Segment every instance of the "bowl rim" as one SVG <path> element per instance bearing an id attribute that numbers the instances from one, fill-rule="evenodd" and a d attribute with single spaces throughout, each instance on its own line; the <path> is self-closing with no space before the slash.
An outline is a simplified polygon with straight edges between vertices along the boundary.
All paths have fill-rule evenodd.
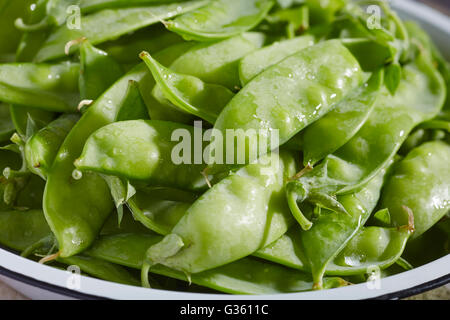
<path id="1" fill-rule="evenodd" d="M 321 291 L 251 296 L 216 294 L 201 294 L 169 291 L 128 286 L 84 276 L 79 279 L 83 285 L 83 289 L 77 290 L 68 289 L 66 283 L 70 273 L 37 263 L 19 256 L 11 251 L 0 247 L 0 275 L 50 292 L 77 299 L 95 300 L 100 299 L 127 299 L 172 300 L 303 300 L 332 299 L 336 300 L 347 299 L 399 299 L 418 294 L 450 283 L 450 254 L 420 267 L 381 279 L 379 290 L 368 290 L 365 283 L 345 287 Z M 392 4 L 399 12 L 407 15 L 415 20 L 436 28 L 446 36 L 450 38 L 450 18 L 443 14 L 423 4 L 406 0 L 391 0 Z"/>

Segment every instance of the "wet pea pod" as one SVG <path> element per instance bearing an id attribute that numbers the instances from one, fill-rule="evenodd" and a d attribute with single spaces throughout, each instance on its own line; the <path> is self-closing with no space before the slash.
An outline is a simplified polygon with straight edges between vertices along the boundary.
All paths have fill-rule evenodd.
<path id="1" fill-rule="evenodd" d="M 67 135 L 79 119 L 81 116 L 74 114 L 66 114 L 53 121 L 47 126 L 32 135 L 25 145 L 25 156 L 28 168 L 32 172 L 45 179 L 55 159 L 60 147 Z"/>
<path id="2" fill-rule="evenodd" d="M 188 40 L 205 41 L 227 38 L 246 32 L 257 26 L 266 16 L 274 4 L 274 0 L 249 0 L 245 1 L 235 0 L 215 0 L 202 7 L 174 19 L 165 23 L 166 27 L 171 31 L 178 33 Z"/>
<path id="3" fill-rule="evenodd" d="M 154 78 L 161 89 L 165 97 L 173 104 L 181 110 L 185 112 L 199 117 L 213 124 L 226 104 L 234 97 L 234 93 L 222 86 L 213 84 L 208 84 L 196 77 L 177 73 L 163 66 L 150 56 L 146 51 L 140 55 L 152 73 Z"/>
<path id="4" fill-rule="evenodd" d="M 273 149 L 282 145 L 303 129 L 326 114 L 353 89 L 361 84 L 363 80 L 363 75 L 358 63 L 347 49 L 337 40 L 328 41 L 306 48 L 264 71 L 255 78 L 234 97 L 221 113 L 214 128 L 223 133 L 224 139 L 223 146 L 218 145 L 214 147 L 219 149 L 223 148 L 225 154 L 231 151 L 226 152 L 224 146 L 228 144 L 225 135 L 227 129 L 241 129 L 245 132 L 242 137 L 247 145 L 251 137 L 245 131 L 256 132 L 257 145 L 262 145 L 260 140 L 268 138 L 264 135 L 265 130 L 278 132 L 279 139 L 268 139 L 280 141 L 271 141 L 267 143 L 268 147 L 264 150 L 258 150 L 254 156 L 248 147 L 244 150 L 237 150 L 238 146 L 234 145 L 234 155 L 242 153 L 246 163 L 252 162 L 251 155 L 255 159 Z M 211 173 L 229 170 L 230 164 L 221 164 L 213 157 L 209 160 Z M 333 59 L 337 63 L 329 64 L 329 59 Z M 233 164 L 239 163 L 234 159 Z"/>
<path id="5" fill-rule="evenodd" d="M 253 258 L 246 258 L 218 268 L 192 275 L 189 280 L 193 283 L 223 292 L 233 294 L 268 294 L 306 291 L 312 289 L 312 281 L 309 275 L 301 272 Z M 114 236 L 100 237 L 86 253 L 87 255 L 132 268 L 141 269 L 144 263 L 144 257 L 148 248 L 161 240 L 162 236 L 135 234 L 122 234 Z M 187 281 L 186 274 L 163 266 L 154 266 L 150 272 L 181 280 Z M 344 286 L 346 282 L 339 278 L 324 278 L 324 285 L 328 288 Z"/>
<path id="6" fill-rule="evenodd" d="M 404 224 L 409 219 L 402 208 L 406 206 L 411 209 L 414 215 L 415 227 L 415 231 L 411 238 L 417 238 L 429 229 L 448 213 L 450 206 L 450 193 L 449 189 L 450 181 L 450 171 L 448 165 L 450 158 L 450 147 L 444 142 L 437 141 L 426 143 L 411 151 L 395 168 L 394 174 L 387 183 L 383 191 L 383 196 L 381 202 L 381 207 L 389 209 L 392 225 L 396 226 Z"/>
<path id="7" fill-rule="evenodd" d="M 247 166 L 217 183 L 194 203 L 169 234 L 159 243 L 149 248 L 146 257 L 146 265 L 143 272 L 156 265 L 160 264 L 176 270 L 191 274 L 211 269 L 232 262 L 249 255 L 277 239 L 286 232 L 292 220 L 283 197 L 284 184 L 289 175 L 296 171 L 294 158 L 288 153 L 279 154 L 274 153 L 270 156 L 263 157 L 258 162 Z M 223 252 L 216 256 L 215 252 Z"/>
<path id="8" fill-rule="evenodd" d="M 156 6 L 125 8 L 121 8 L 110 10 L 103 10 L 80 18 L 82 27 L 80 30 L 74 29 L 70 29 L 65 26 L 61 26 L 52 32 L 37 54 L 35 60 L 38 61 L 44 61 L 56 59 L 64 56 L 66 49 L 68 49 L 69 53 L 73 53 L 78 49 L 79 45 L 74 45 L 69 48 L 66 48 L 67 43 L 80 38 L 85 37 L 94 45 L 111 40 L 128 33 L 157 23 L 164 19 L 170 18 L 195 9 L 200 7 L 207 3 L 206 1 L 190 1 Z"/>
<path id="9" fill-rule="evenodd" d="M 149 185 L 172 187 L 194 191 L 203 190 L 207 187 L 206 182 L 201 172 L 205 167 L 202 161 L 202 151 L 198 155 L 195 145 L 195 135 L 203 135 L 202 129 L 170 122 L 151 120 L 146 121 L 137 120 L 135 121 L 117 122 L 104 127 L 97 131 L 87 140 L 82 153 L 75 163 L 76 167 L 82 171 L 92 171 L 124 178 L 132 181 L 143 182 Z M 181 152 L 187 152 L 191 150 L 189 158 L 181 157 Z M 174 137 L 179 140 L 172 141 Z M 131 153 L 134 157 L 128 157 Z M 200 155 L 200 161 L 196 158 Z M 179 142 L 182 137 L 182 144 Z"/>
<path id="10" fill-rule="evenodd" d="M 436 116 L 441 109 L 445 95 L 445 89 L 442 78 L 425 57 L 420 56 L 417 61 L 404 67 L 402 80 L 394 97 L 384 88 L 373 111 L 364 125 L 353 138 L 333 154 L 326 157 L 324 161 L 313 169 L 308 167 L 302 172 L 302 176 L 298 179 L 289 183 L 286 189 L 289 205 L 293 214 L 304 229 L 311 228 L 311 223 L 302 213 L 297 204 L 303 201 L 310 201 L 342 213 L 346 212 L 334 199 L 335 195 L 349 193 L 357 189 L 372 179 L 377 173 L 388 165 L 415 126 Z"/>
<path id="11" fill-rule="evenodd" d="M 4 64 L 0 65 L 0 100 L 7 103 L 23 105 L 48 111 L 65 112 L 72 112 L 76 110 L 79 98 L 77 83 L 80 64 L 66 62 L 57 64 L 42 64 L 20 63 Z"/>
<path id="12" fill-rule="evenodd" d="M 81 0 L 80 3 L 81 11 L 84 13 L 89 13 L 105 9 L 119 8 L 123 8 L 136 6 L 149 5 L 158 5 L 167 3 L 182 2 L 184 1 L 170 0 Z M 185 2 L 190 0 L 184 0 Z"/>
<path id="13" fill-rule="evenodd" d="M 139 65 L 120 79 L 88 108 L 86 112 L 71 131 L 62 145 L 47 177 L 47 182 L 44 197 L 44 211 L 49 224 L 58 241 L 61 252 L 61 257 L 67 257 L 72 256 L 82 251 L 92 243 L 100 231 L 103 224 L 113 209 L 113 204 L 108 186 L 100 176 L 90 173 L 83 174 L 82 179 L 77 180 L 73 178 L 73 173 L 76 168 L 73 163 L 80 156 L 87 138 L 98 129 L 115 121 L 122 107 L 123 102 L 127 101 L 127 90 L 130 80 L 140 82 L 147 74 L 145 65 Z M 80 178 L 78 174 L 74 177 Z"/>
<path id="14" fill-rule="evenodd" d="M 330 112 L 307 128 L 302 132 L 303 138 L 302 148 L 304 153 L 304 157 L 303 161 L 305 166 L 309 165 L 314 165 L 319 161 L 337 150 L 348 142 L 358 132 L 368 119 L 375 106 L 383 81 L 383 72 L 379 71 L 374 73 L 368 81 L 358 88 L 353 91 Z"/>
<path id="15" fill-rule="evenodd" d="M 239 70 L 240 80 L 243 86 L 244 86 L 259 74 L 271 66 L 278 63 L 289 56 L 305 48 L 314 44 L 314 38 L 311 36 L 304 36 L 293 39 L 277 42 L 247 55 L 240 61 Z"/>

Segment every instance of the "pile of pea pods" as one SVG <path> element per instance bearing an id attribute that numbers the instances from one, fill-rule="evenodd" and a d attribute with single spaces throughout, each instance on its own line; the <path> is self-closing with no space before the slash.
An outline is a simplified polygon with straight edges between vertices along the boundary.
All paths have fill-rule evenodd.
<path id="1" fill-rule="evenodd" d="M 85 275 L 123 284 L 176 291 L 239 294 L 276 294 L 335 288 L 370 281 L 375 273 L 384 278 L 425 264 L 449 254 L 450 214 L 450 103 L 448 96 L 450 66 L 423 29 L 416 23 L 402 20 L 385 1 L 309 0 L 0 0 L 0 246 L 35 261 L 59 268 L 77 264 Z M 229 164 L 218 161 L 173 162 L 173 153 L 179 143 L 173 132 L 207 135 L 207 131 L 224 133 L 233 129 L 249 145 L 248 129 L 255 130 L 258 141 L 265 138 L 263 129 L 278 133 L 278 139 L 252 154 L 245 148 L 221 149 L 216 139 L 209 139 L 218 154 L 243 154 L 242 162 Z"/>

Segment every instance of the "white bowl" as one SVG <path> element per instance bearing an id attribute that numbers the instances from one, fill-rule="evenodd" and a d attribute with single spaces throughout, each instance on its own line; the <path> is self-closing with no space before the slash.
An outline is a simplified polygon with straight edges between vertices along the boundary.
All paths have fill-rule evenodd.
<path id="1" fill-rule="evenodd" d="M 35 299 L 68 299 L 72 298 L 89 299 L 105 298 L 110 299 L 132 299 L 171 300 L 224 300 L 229 299 L 264 300 L 357 299 L 379 298 L 384 299 L 397 299 L 417 294 L 450 283 L 450 255 L 418 268 L 382 279 L 376 289 L 365 283 L 346 287 L 322 291 L 260 296 L 236 296 L 220 294 L 200 294 L 166 291 L 128 286 L 81 276 L 79 282 L 80 286 L 76 289 L 69 289 L 73 283 L 71 273 L 36 263 L 30 260 L 25 259 L 5 250 L 0 249 L 0 279 L 26 296 Z M 392 1 L 392 5 L 403 18 L 414 20 L 420 23 L 431 35 L 447 59 L 450 59 L 450 18 L 424 5 L 407 0 Z"/>

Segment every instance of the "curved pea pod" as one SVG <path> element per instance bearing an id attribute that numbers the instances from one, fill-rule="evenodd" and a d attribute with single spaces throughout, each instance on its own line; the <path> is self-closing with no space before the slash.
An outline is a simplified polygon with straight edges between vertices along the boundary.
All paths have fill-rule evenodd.
<path id="1" fill-rule="evenodd" d="M 240 61 L 239 68 L 239 72 L 241 84 L 244 86 L 259 74 L 268 68 L 278 63 L 289 56 L 301 50 L 314 44 L 314 37 L 308 35 L 275 43 L 269 46 L 249 54 Z"/>
<path id="2" fill-rule="evenodd" d="M 393 54 L 389 47 L 370 38 L 345 38 L 341 40 L 344 45 L 349 49 L 356 58 L 360 64 L 363 70 L 368 72 L 372 72 L 384 67 L 384 66 L 392 61 Z"/>
<path id="3" fill-rule="evenodd" d="M 204 6 L 165 23 L 166 27 L 171 31 L 175 32 L 183 36 L 185 39 L 199 41 L 210 41 L 216 39 L 228 38 L 245 32 L 257 26 L 266 16 L 274 4 L 274 0 L 249 0 L 245 1 L 237 0 L 218 0 L 210 2 Z"/>
<path id="4" fill-rule="evenodd" d="M 149 248 L 146 257 L 149 267 L 160 264 L 176 270 L 188 273 L 196 273 L 214 268 L 235 261 L 251 254 L 267 244 L 272 242 L 286 232 L 291 220 L 283 196 L 284 184 L 288 176 L 295 171 L 295 163 L 292 155 L 272 153 L 271 157 L 267 156 L 220 181 L 204 194 L 188 209 L 186 213 L 169 234 L 159 243 Z"/>
<path id="5" fill-rule="evenodd" d="M 191 1 L 165 5 L 145 7 L 122 8 L 111 10 L 104 10 L 85 16 L 81 16 L 81 29 L 70 29 L 63 25 L 53 31 L 37 54 L 35 60 L 39 62 L 64 57 L 66 49 L 72 54 L 78 49 L 78 45 L 74 45 L 67 49 L 66 44 L 81 37 L 85 37 L 94 45 L 110 40 L 147 26 L 158 23 L 160 21 L 198 8 L 208 2 L 205 1 Z"/>
<path id="6" fill-rule="evenodd" d="M 201 173 L 205 166 L 199 161 L 195 161 L 198 156 L 195 144 L 195 136 L 202 136 L 203 132 L 201 129 L 169 122 L 151 120 L 147 121 L 137 120 L 135 121 L 117 122 L 104 127 L 93 134 L 87 141 L 81 155 L 75 164 L 78 169 L 84 171 L 92 171 L 117 176 L 134 181 L 138 181 L 153 185 L 172 187 L 193 191 L 206 189 L 206 182 Z M 185 148 L 183 154 L 192 154 L 196 157 L 182 158 L 179 153 Z M 173 140 L 183 138 L 181 143 Z"/>
<path id="7" fill-rule="evenodd" d="M 76 266 L 82 271 L 90 275 L 100 279 L 117 283 L 128 285 L 136 286 L 140 286 L 140 281 L 130 272 L 126 269 L 121 266 L 112 263 L 104 260 L 82 255 L 81 255 L 71 257 L 67 258 L 58 258 L 57 261 L 72 267 Z"/>
<path id="8" fill-rule="evenodd" d="M 89 41 L 83 40 L 80 49 L 80 60 L 81 66 L 79 84 L 81 99 L 95 100 L 113 84 L 118 79 L 124 74 L 118 63 L 105 52 L 92 46 Z"/>
<path id="9" fill-rule="evenodd" d="M 184 191 L 165 188 L 147 188 L 142 190 L 138 190 L 134 196 L 127 201 L 127 204 L 131 211 L 134 218 L 147 228 L 161 235 L 167 235 L 179 221 L 189 208 L 198 196 Z"/>
<path id="10" fill-rule="evenodd" d="M 261 155 L 282 145 L 303 129 L 326 114 L 353 89 L 361 84 L 363 75 L 358 63 L 348 50 L 338 40 L 331 40 L 304 49 L 266 70 L 255 78 L 234 97 L 221 113 L 215 125 L 215 129 L 223 133 L 224 138 L 223 144 L 213 141 L 214 149 L 221 149 L 228 144 L 225 134 L 228 129 L 247 131 L 241 137 L 249 144 L 250 137 L 248 132 L 256 133 L 257 145 L 261 146 L 267 137 L 267 129 L 273 134 L 278 134 L 279 139 L 269 139 L 266 149 L 261 148 L 254 155 L 249 149 L 241 150 L 235 145 L 234 155 L 243 154 L 246 163 L 253 161 L 250 157 Z M 230 166 L 228 160 L 226 165 L 220 163 L 220 159 L 211 158 L 209 162 L 211 172 L 226 171 Z M 237 164 L 236 158 L 233 163 Z"/>
<path id="11" fill-rule="evenodd" d="M 205 83 L 197 77 L 177 73 L 166 68 L 151 57 L 148 53 L 145 52 L 140 55 L 152 73 L 154 78 L 167 99 L 181 110 L 187 113 L 192 114 L 214 124 L 218 116 L 227 103 L 231 100 L 234 95 L 231 91 L 224 87 L 219 85 Z"/>
<path id="12" fill-rule="evenodd" d="M 24 105 L 49 111 L 64 112 L 68 112 L 75 111 L 79 98 L 77 84 L 79 69 L 79 64 L 73 63 L 47 64 L 14 63 L 0 65 L 0 100 L 7 103 Z"/>
<path id="13" fill-rule="evenodd" d="M 233 91 L 240 86 L 239 71 L 239 61 L 245 56 L 263 46 L 265 39 L 264 34 L 255 32 L 248 32 L 235 37 L 217 42 L 197 44 L 179 57 L 168 66 L 173 71 L 197 77 L 206 83 L 222 85 Z"/>
<path id="14" fill-rule="evenodd" d="M 388 166 L 414 127 L 419 124 L 436 116 L 441 108 L 445 97 L 445 90 L 441 76 L 437 72 L 422 55 L 415 63 L 406 66 L 403 70 L 403 78 L 394 97 L 384 88 L 376 103 L 375 108 L 364 125 L 353 138 L 333 154 L 326 157 L 324 161 L 313 169 L 309 167 L 302 171 L 297 180 L 289 183 L 286 188 L 290 208 L 299 223 L 307 230 L 312 224 L 302 213 L 297 204 L 304 201 L 309 201 L 339 212 L 347 213 L 334 199 L 335 195 L 350 193 L 364 185 L 374 177 L 379 171 Z"/>
<path id="15" fill-rule="evenodd" d="M 19 251 L 22 251 L 44 238 L 52 234 L 46 221 L 42 210 L 31 210 L 29 211 L 8 211 L 0 212 L 0 244 L 12 249 Z"/>
<path id="16" fill-rule="evenodd" d="M 15 130 L 14 124 L 13 124 L 8 106 L 0 103 L 0 143 L 6 141 L 11 137 Z"/>
<path id="17" fill-rule="evenodd" d="M 60 147 L 67 135 L 79 119 L 79 115 L 73 114 L 62 115 L 62 116 L 45 127 L 33 135 L 25 144 L 25 156 L 28 167 L 29 170 L 45 179 L 55 159 Z"/>
<path id="18" fill-rule="evenodd" d="M 407 242 L 412 232 L 407 227 L 403 228 L 393 228 L 367 227 L 361 229 L 351 240 L 347 245 L 332 262 L 328 265 L 326 275 L 354 275 L 366 273 L 375 268 L 383 270 L 388 268 L 398 261 L 403 253 Z"/>
<path id="19" fill-rule="evenodd" d="M 97 236 L 104 222 L 113 209 L 109 188 L 102 178 L 96 174 L 85 173 L 81 179 L 77 180 L 73 178 L 73 172 L 76 168 L 73 163 L 80 155 L 89 136 L 98 129 L 115 121 L 122 107 L 123 102 L 127 101 L 127 90 L 130 80 L 140 82 L 147 74 L 146 65 L 139 65 L 119 80 L 88 108 L 86 112 L 71 131 L 62 145 L 47 177 L 47 182 L 44 197 L 44 211 L 49 224 L 58 241 L 61 252 L 61 257 L 66 257 L 74 255 L 89 247 Z"/>
<path id="20" fill-rule="evenodd" d="M 190 279 L 192 283 L 230 294 L 270 294 L 306 291 L 312 289 L 312 282 L 310 276 L 301 272 L 252 258 L 245 258 L 222 267 L 192 275 Z M 133 234 L 122 234 L 109 237 L 102 237 L 88 250 L 87 254 L 94 257 L 136 269 L 141 269 L 144 263 L 145 251 L 152 245 L 161 240 L 162 236 Z M 150 272 L 185 281 L 188 279 L 184 273 L 161 266 L 155 266 Z M 328 288 L 343 286 L 347 283 L 339 278 L 324 278 L 324 285 Z"/>
<path id="21" fill-rule="evenodd" d="M 304 165 L 314 165 L 320 160 L 333 153 L 350 140 L 361 128 L 367 120 L 375 107 L 376 101 L 379 95 L 379 91 L 383 83 L 383 71 L 378 71 L 364 84 L 353 91 L 330 112 L 307 128 L 302 132 L 303 136 Z"/>
<path id="22" fill-rule="evenodd" d="M 392 219 L 391 223 L 395 226 L 404 224 L 407 219 L 403 206 L 410 208 L 414 215 L 415 227 L 415 231 L 411 238 L 417 238 L 439 221 L 443 217 L 447 214 L 450 209 L 450 169 L 448 165 L 450 160 L 450 146 L 443 142 L 437 141 L 424 144 L 410 152 L 406 158 L 399 162 L 394 171 L 393 175 L 387 183 L 384 189 L 381 204 L 382 208 L 388 208 Z"/>

